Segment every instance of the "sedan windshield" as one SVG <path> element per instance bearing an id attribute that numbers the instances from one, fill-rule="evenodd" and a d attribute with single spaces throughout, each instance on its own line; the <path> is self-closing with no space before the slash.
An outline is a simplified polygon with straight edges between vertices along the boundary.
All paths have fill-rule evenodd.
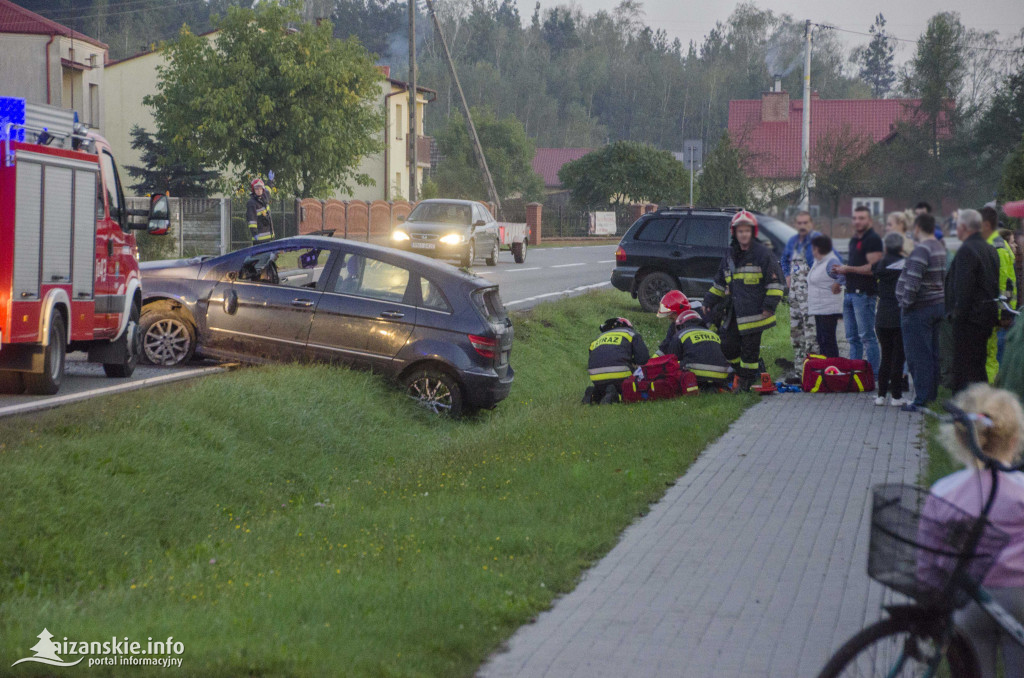
<path id="1" fill-rule="evenodd" d="M 421 203 L 410 214 L 406 221 L 428 222 L 467 226 L 471 224 L 471 208 L 467 205 L 444 203 Z"/>

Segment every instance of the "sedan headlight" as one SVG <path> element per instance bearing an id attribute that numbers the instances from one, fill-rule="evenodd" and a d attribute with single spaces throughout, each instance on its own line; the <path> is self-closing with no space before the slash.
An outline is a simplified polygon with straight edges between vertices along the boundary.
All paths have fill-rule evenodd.
<path id="1" fill-rule="evenodd" d="M 453 245 L 462 244 L 465 240 L 465 236 L 461 234 L 453 233 L 444 236 L 440 238 L 440 242 L 449 245 Z"/>
<path id="2" fill-rule="evenodd" d="M 392 240 L 397 241 L 408 241 L 410 238 L 408 234 L 403 231 L 397 230 L 392 233 Z"/>

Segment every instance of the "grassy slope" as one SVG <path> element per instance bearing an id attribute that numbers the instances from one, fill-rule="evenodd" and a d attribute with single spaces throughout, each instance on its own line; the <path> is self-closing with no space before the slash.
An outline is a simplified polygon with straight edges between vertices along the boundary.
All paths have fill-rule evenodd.
<path id="1" fill-rule="evenodd" d="M 500 408 L 467 422 L 436 421 L 375 376 L 323 366 L 250 369 L 189 383 L 117 396 L 0 423 L 0 535 L 0 657 L 23 658 L 45 625 L 58 639 L 93 640 L 129 635 L 134 640 L 172 636 L 185 644 L 183 671 L 202 676 L 355 675 L 381 676 L 470 675 L 493 648 L 575 582 L 583 569 L 613 546 L 621 530 L 646 509 L 757 396 L 718 395 L 626 407 L 584 408 L 577 403 L 585 384 L 585 350 L 602 318 L 622 313 L 635 319 L 653 348 L 664 327 L 621 293 L 605 292 L 546 305 L 516 319 L 515 388 Z M 0 674 L 51 675 L 39 663 L 12 667 L 0 660 Z M 131 668 L 132 675 L 161 674 L 165 669 Z M 89 675 L 117 675 L 117 669 L 96 667 Z M 780 328 L 767 335 L 777 343 L 788 334 Z"/>

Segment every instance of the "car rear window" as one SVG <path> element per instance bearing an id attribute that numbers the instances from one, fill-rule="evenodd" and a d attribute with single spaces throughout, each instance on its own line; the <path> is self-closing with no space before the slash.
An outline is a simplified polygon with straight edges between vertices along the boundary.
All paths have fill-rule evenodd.
<path id="1" fill-rule="evenodd" d="M 643 241 L 664 242 L 667 238 L 677 220 L 676 218 L 652 218 L 641 225 L 634 236 L 635 240 Z"/>
<path id="2" fill-rule="evenodd" d="M 503 323 L 507 318 L 507 314 L 499 294 L 498 287 L 488 288 L 473 293 L 472 297 L 476 305 L 488 321 L 494 323 Z"/>

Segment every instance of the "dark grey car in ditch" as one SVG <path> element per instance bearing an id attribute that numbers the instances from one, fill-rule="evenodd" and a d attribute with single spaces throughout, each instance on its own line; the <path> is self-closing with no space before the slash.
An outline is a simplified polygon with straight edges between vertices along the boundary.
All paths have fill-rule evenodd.
<path id="1" fill-rule="evenodd" d="M 661 210 L 644 215 L 633 224 L 622 238 L 616 252 L 616 266 L 611 275 L 611 283 L 617 289 L 630 293 L 647 312 L 657 311 L 660 300 L 665 293 L 676 288 L 691 298 L 701 299 L 708 290 L 729 247 L 731 219 L 738 209 L 732 208 L 681 207 Z M 796 230 L 783 222 L 767 215 L 757 214 L 759 225 L 757 238 L 779 258 Z"/>
<path id="2" fill-rule="evenodd" d="M 509 359 L 514 334 L 494 283 L 415 254 L 337 238 L 300 236 L 254 246 L 218 257 L 143 263 L 144 295 L 140 330 L 143 334 L 144 362 L 174 366 L 196 355 L 252 363 L 302 361 L 335 362 L 379 372 L 398 381 L 409 395 L 436 412 L 456 415 L 482 408 L 492 408 L 508 395 L 514 375 Z"/>

